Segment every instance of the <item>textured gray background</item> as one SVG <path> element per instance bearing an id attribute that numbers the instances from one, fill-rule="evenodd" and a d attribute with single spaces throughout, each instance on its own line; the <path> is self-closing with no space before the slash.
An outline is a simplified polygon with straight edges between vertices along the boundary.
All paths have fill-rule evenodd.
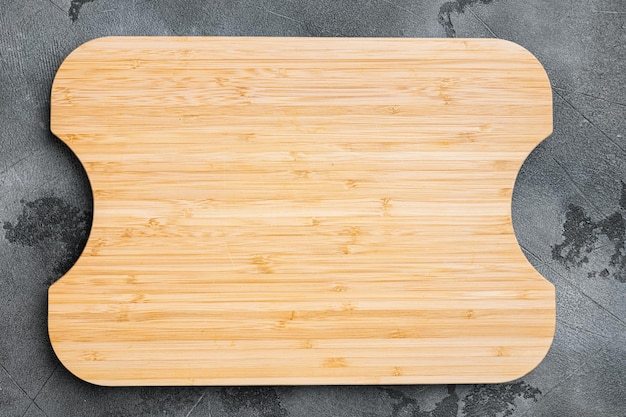
<path id="1" fill-rule="evenodd" d="M 78 0 L 0 0 L 0 224 L 0 416 L 125 416 L 144 415 L 209 416 L 626 416 L 626 225 L 626 138 L 626 2 L 620 0 L 550 1 L 476 0 L 436 1 L 401 0 L 321 1 L 281 0 L 237 1 Z M 49 131 L 49 92 L 54 73 L 65 56 L 85 40 L 108 35 L 246 35 L 291 36 L 496 37 L 515 41 L 533 52 L 546 68 L 553 87 L 555 133 L 535 149 L 526 162 L 516 184 L 513 205 L 514 223 L 519 241 L 532 264 L 557 287 L 557 334 L 548 356 L 538 368 L 517 382 L 499 385 L 355 387 L 151 388 L 108 388 L 89 385 L 72 376 L 57 361 L 48 343 L 46 327 L 46 288 L 72 265 L 85 243 L 92 205 L 88 181 L 77 159 Z"/>

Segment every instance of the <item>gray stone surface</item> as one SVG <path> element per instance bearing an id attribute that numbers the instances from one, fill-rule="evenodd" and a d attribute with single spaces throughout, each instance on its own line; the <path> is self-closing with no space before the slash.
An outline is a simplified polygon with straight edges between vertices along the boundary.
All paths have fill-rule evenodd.
<path id="1" fill-rule="evenodd" d="M 35 399 L 35 404 L 49 416 L 77 417 L 90 416 L 106 417 L 131 416 L 174 416 L 185 415 L 182 410 L 189 411 L 201 396 L 205 388 L 201 387 L 128 387 L 117 388 L 97 386 L 85 382 L 77 378 L 60 365 Z"/>
<path id="2" fill-rule="evenodd" d="M 25 414 L 23 414 L 23 417 L 45 417 L 47 416 L 36 404 L 32 403 L 27 410 Z"/>
<path id="3" fill-rule="evenodd" d="M 615 0 L 556 1 L 470 0 L 442 1 L 393 0 L 331 1 L 271 0 L 216 1 L 186 0 L 159 2 L 151 0 L 0 0 L 0 224 L 0 416 L 40 417 L 165 415 L 178 416 L 432 416 L 626 416 L 626 248 L 626 116 L 626 2 Z M 92 209 L 88 179 L 73 154 L 49 133 L 49 92 L 54 73 L 65 56 L 84 41 L 105 35 L 209 35 L 461 37 L 496 37 L 515 41 L 533 52 L 546 68 L 553 87 L 555 132 L 535 149 L 521 169 L 514 192 L 513 211 L 516 234 L 530 261 L 557 289 L 557 330 L 553 347 L 538 368 L 517 382 L 496 385 L 365 387 L 143 388 L 104 388 L 87 384 L 70 375 L 56 360 L 46 337 L 46 295 L 48 285 L 62 275 L 78 256 L 86 237 Z"/>
<path id="4" fill-rule="evenodd" d="M 31 405 L 32 401 L 24 390 L 19 386 L 8 372 L 2 367 L 0 370 L 0 411 L 9 415 L 22 415 L 28 408 Z"/>

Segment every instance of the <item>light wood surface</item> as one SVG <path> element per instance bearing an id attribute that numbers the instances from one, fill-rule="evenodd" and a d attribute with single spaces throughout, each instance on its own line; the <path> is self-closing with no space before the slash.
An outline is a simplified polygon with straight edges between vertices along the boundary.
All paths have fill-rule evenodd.
<path id="1" fill-rule="evenodd" d="M 364 384 L 501 382 L 524 375 L 539 363 L 550 347 L 555 325 L 555 289 L 530 266 L 516 242 L 511 220 L 511 195 L 517 173 L 527 154 L 553 130 L 550 84 L 541 65 L 528 51 L 508 41 L 485 39 L 182 38 L 114 37 L 93 40 L 75 50 L 62 64 L 52 85 L 51 130 L 78 155 L 90 179 L 94 197 L 94 224 L 82 257 L 49 291 L 49 333 L 55 352 L 66 367 L 82 379 L 102 385 Z"/>

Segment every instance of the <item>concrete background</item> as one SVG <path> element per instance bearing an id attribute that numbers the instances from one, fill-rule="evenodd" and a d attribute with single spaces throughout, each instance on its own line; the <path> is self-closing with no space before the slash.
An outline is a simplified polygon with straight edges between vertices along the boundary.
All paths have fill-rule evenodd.
<path id="1" fill-rule="evenodd" d="M 554 1 L 472 0 L 440 1 L 394 0 L 305 1 L 301 0 L 217 1 L 95 0 L 0 0 L 0 244 L 0 416 L 110 416 L 160 415 L 183 416 L 439 416 L 626 416 L 626 183 L 626 2 L 619 0 Z M 71 266 L 83 247 L 88 232 L 92 204 L 87 177 L 75 157 L 49 131 L 49 96 L 52 79 L 63 58 L 84 41 L 105 35 L 252 35 L 285 36 L 495 37 L 515 41 L 533 52 L 546 68 L 553 87 L 555 130 L 529 157 L 519 175 L 513 201 L 514 224 L 520 243 L 532 264 L 557 288 L 557 333 L 551 351 L 538 368 L 520 380 L 500 385 L 353 387 L 107 388 L 90 385 L 72 376 L 57 362 L 46 336 L 47 287 Z"/>

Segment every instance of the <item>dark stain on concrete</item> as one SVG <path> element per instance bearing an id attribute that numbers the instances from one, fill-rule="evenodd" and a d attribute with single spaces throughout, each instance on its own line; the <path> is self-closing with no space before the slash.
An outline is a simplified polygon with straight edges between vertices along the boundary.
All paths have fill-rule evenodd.
<path id="1" fill-rule="evenodd" d="M 579 267 L 583 264 L 589 262 L 588 254 L 591 253 L 598 238 L 596 231 L 596 223 L 587 215 L 582 207 L 574 204 L 570 204 L 567 209 L 565 222 L 563 224 L 563 231 L 562 235 L 564 239 L 560 244 L 552 245 L 552 259 L 558 261 L 568 267 Z"/>
<path id="2" fill-rule="evenodd" d="M 458 412 L 458 403 L 459 399 L 457 394 L 455 385 L 447 385 L 448 394 L 442 400 L 435 404 L 435 408 L 431 410 L 422 410 L 416 399 L 410 396 L 401 390 L 396 388 L 386 387 L 379 388 L 386 393 L 395 402 L 392 406 L 392 413 L 390 417 L 410 416 L 413 417 L 439 417 L 456 416 Z"/>
<path id="3" fill-rule="evenodd" d="M 432 410 L 422 410 L 417 400 L 398 388 L 394 387 L 380 387 L 393 401 L 391 417 L 409 416 L 414 417 L 450 417 L 460 415 L 466 417 L 492 417 L 511 416 L 516 409 L 516 400 L 523 399 L 536 401 L 542 391 L 522 381 L 505 384 L 485 384 L 469 386 L 460 386 L 462 390 L 466 387 L 471 387 L 469 393 L 461 400 L 457 391 L 457 385 L 447 385 L 448 393 L 441 401 L 437 402 Z"/>
<path id="4" fill-rule="evenodd" d="M 68 14 L 72 22 L 74 22 L 78 19 L 79 15 L 81 9 L 84 4 L 89 3 L 94 1 L 96 0 L 71 0 L 70 9 L 69 7 Z"/>
<path id="5" fill-rule="evenodd" d="M 523 381 L 512 383 L 498 384 L 474 385 L 469 393 L 464 398 L 463 402 L 462 415 L 466 417 L 504 417 L 513 415 L 516 406 L 515 401 L 520 398 L 527 399 L 531 399 L 536 402 L 537 396 L 541 395 L 541 391 Z"/>
<path id="6" fill-rule="evenodd" d="M 600 277 L 605 278 L 610 276 L 619 282 L 626 283 L 626 222 L 623 214 L 626 210 L 626 183 L 621 182 L 621 194 L 619 200 L 619 210 L 595 222 L 585 211 L 582 207 L 575 204 L 569 204 L 563 226 L 563 241 L 552 246 L 552 259 L 559 262 L 567 268 L 580 267 L 589 263 L 589 255 L 596 249 L 598 244 L 603 247 L 607 241 L 614 249 L 606 268 L 590 272 L 586 275 L 590 278 Z"/>
<path id="7" fill-rule="evenodd" d="M 437 16 L 439 24 L 444 28 L 447 37 L 456 37 L 456 33 L 451 19 L 452 13 L 460 14 L 465 12 L 466 7 L 470 6 L 476 3 L 489 4 L 494 0 L 456 0 L 454 1 L 448 1 L 441 5 Z"/>
<path id="8" fill-rule="evenodd" d="M 22 211 L 15 222 L 5 221 L 3 225 L 5 231 L 5 238 L 11 243 L 23 246 L 36 248 L 45 256 L 50 258 L 53 264 L 52 271 L 54 275 L 50 280 L 50 284 L 66 273 L 79 257 L 86 243 L 92 222 L 92 213 L 82 210 L 57 197 L 50 197 L 42 197 L 32 201 L 20 200 L 23 206 Z"/>
<path id="9" fill-rule="evenodd" d="M 219 395 L 225 410 L 230 413 L 236 413 L 242 409 L 246 409 L 246 411 L 253 412 L 253 415 L 261 417 L 288 417 L 287 411 L 282 405 L 278 394 L 274 388 L 270 387 L 262 387 L 232 387 L 224 388 L 219 391 Z"/>

